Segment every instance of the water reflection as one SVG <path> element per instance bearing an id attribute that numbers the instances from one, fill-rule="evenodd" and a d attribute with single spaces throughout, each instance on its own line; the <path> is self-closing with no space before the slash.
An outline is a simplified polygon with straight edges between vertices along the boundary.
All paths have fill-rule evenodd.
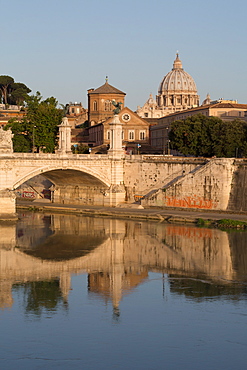
<path id="1" fill-rule="evenodd" d="M 185 295 L 196 300 L 214 296 L 227 295 L 231 299 L 237 299 L 240 294 L 246 293 L 247 269 L 246 232 L 233 232 L 229 234 L 223 231 L 185 226 L 121 220 L 62 215 L 47 215 L 28 212 L 20 215 L 20 220 L 17 225 L 0 225 L 0 308 L 11 307 L 13 303 L 12 290 L 22 292 L 24 297 L 26 311 L 38 315 L 45 311 L 56 311 L 59 307 L 68 308 L 68 297 L 71 287 L 71 274 L 88 273 L 88 295 L 112 304 L 115 319 L 120 315 L 119 304 L 123 296 L 132 292 L 139 285 L 147 281 L 149 271 L 164 273 L 171 293 Z"/>

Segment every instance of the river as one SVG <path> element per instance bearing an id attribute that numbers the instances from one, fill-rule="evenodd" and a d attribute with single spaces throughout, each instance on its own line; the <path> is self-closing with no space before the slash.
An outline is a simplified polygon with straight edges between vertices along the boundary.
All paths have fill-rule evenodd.
<path id="1" fill-rule="evenodd" d="M 18 224 L 0 223 L 0 322 L 1 328 L 0 351 L 0 369 L 169 369 L 201 369 L 247 369 L 247 231 L 225 231 L 158 222 L 145 222 L 74 215 L 54 214 L 20 211 Z"/>

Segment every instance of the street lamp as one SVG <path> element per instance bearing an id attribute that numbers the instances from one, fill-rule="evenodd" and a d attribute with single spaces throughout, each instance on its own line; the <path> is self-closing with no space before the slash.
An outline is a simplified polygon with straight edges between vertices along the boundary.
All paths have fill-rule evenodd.
<path id="1" fill-rule="evenodd" d="M 34 154 L 35 146 L 35 130 L 36 126 L 34 124 L 33 128 L 32 143 L 32 151 Z"/>

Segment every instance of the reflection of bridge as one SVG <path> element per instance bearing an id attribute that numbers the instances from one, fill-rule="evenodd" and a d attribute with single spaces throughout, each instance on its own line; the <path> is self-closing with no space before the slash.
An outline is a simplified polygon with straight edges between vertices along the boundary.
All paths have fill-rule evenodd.
<path id="1" fill-rule="evenodd" d="M 39 281 L 59 278 L 63 296 L 67 297 L 70 287 L 70 279 L 71 273 L 77 273 L 88 272 L 89 278 L 90 290 L 99 294 L 106 294 L 111 297 L 114 307 L 117 307 L 122 295 L 145 279 L 149 271 L 161 272 L 197 278 L 201 277 L 214 280 L 223 283 L 238 279 L 234 267 L 234 257 L 231 252 L 227 233 L 221 231 L 169 225 L 129 222 L 121 220 L 115 220 L 79 217 L 67 217 L 56 215 L 51 217 L 51 223 L 45 225 L 48 221 L 44 219 L 44 226 L 34 228 L 26 227 L 26 233 L 21 222 L 16 230 L 19 237 L 15 238 L 15 225 L 0 226 L 0 282 L 0 299 L 2 308 L 12 303 L 11 288 L 14 283 L 29 281 Z M 73 244 L 78 243 L 78 249 L 75 258 L 75 250 L 71 249 L 71 256 L 67 255 L 67 260 L 56 261 L 51 254 L 44 259 L 41 258 L 45 247 L 57 245 L 60 249 L 59 235 L 61 241 L 67 235 L 67 240 L 74 235 Z M 35 214 L 28 221 L 29 225 L 42 225 L 40 220 L 43 215 Z M 90 240 L 97 240 L 98 246 L 87 248 L 92 244 Z M 47 228 L 51 229 L 45 242 L 44 237 L 47 233 Z"/>

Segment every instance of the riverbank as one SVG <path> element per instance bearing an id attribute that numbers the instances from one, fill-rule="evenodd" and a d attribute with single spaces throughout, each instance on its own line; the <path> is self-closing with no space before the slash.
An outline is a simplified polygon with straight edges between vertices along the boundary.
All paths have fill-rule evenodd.
<path id="1" fill-rule="evenodd" d="M 204 220 L 214 224 L 217 220 L 227 219 L 239 221 L 243 222 L 247 222 L 247 213 L 239 213 L 223 211 L 200 210 L 196 209 L 170 208 L 171 207 L 161 208 L 129 208 L 134 206 L 129 204 L 129 207 L 109 207 L 82 205 L 73 205 L 57 204 L 45 202 L 17 201 L 17 209 L 19 210 L 23 209 L 44 212 L 51 212 L 73 214 L 92 216 L 103 217 L 145 220 L 174 223 L 191 223 L 198 224 L 198 220 Z"/>

